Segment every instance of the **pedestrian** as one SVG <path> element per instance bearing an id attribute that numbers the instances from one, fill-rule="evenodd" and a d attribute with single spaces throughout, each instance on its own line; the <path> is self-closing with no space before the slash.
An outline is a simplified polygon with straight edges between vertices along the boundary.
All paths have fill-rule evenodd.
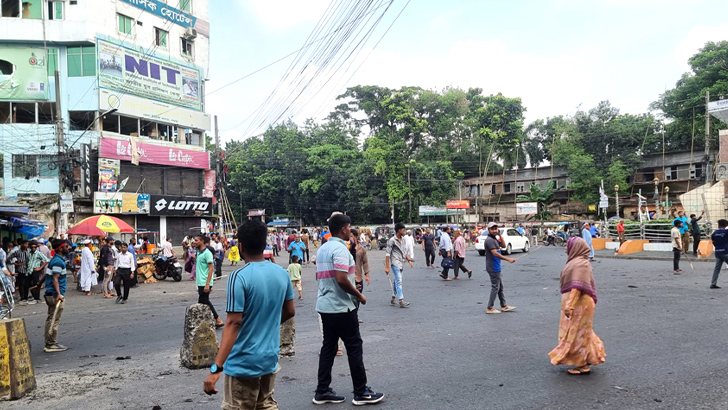
<path id="1" fill-rule="evenodd" d="M 446 226 L 442 228 L 442 231 L 440 237 L 439 250 L 440 254 L 444 259 L 452 257 L 452 242 L 448 232 L 450 227 Z M 453 280 L 448 277 L 449 267 L 443 265 L 443 270 L 440 275 L 441 279 L 448 281 Z"/>
<path id="2" fill-rule="evenodd" d="M 685 216 L 684 211 L 680 210 L 677 214 L 675 221 L 680 221 L 683 223 L 679 229 L 681 235 L 682 245 L 681 249 L 683 253 L 687 254 L 689 247 L 691 232 L 690 234 L 691 226 L 687 217 Z"/>
<path id="3" fill-rule="evenodd" d="M 136 267 L 137 266 L 137 257 L 136 252 L 137 254 L 136 243 L 136 238 L 132 237 L 127 248 L 128 252 L 132 254 L 134 261 L 134 266 Z M 138 282 L 137 278 L 138 278 L 137 274 L 136 269 L 133 272 L 131 283 L 131 288 L 135 288 L 136 287 Z M 189 250 L 189 245 L 188 248 Z"/>
<path id="4" fill-rule="evenodd" d="M 265 260 L 275 264 L 274 253 L 275 246 L 271 247 L 272 246 L 267 244 L 263 252 L 264 261 Z"/>
<path id="5" fill-rule="evenodd" d="M 712 289 L 720 289 L 717 282 L 723 263 L 728 263 L 728 220 L 722 219 L 717 221 L 719 228 L 712 233 L 711 238 L 715 253 L 715 264 L 710 287 Z"/>
<path id="6" fill-rule="evenodd" d="M 310 245 L 310 237 L 306 228 L 302 232 L 301 236 L 301 240 L 305 246 L 303 250 L 303 263 L 305 264 L 309 263 L 310 259 L 309 249 Z"/>
<path id="7" fill-rule="evenodd" d="M 292 255 L 292 262 L 287 268 L 288 273 L 293 287 L 297 288 L 299 295 L 299 300 L 303 300 L 302 294 L 301 273 L 302 267 L 300 263 L 297 255 Z"/>
<path id="8" fill-rule="evenodd" d="M 539 243 L 538 238 L 539 232 L 539 228 L 535 225 L 533 225 L 531 229 L 531 237 L 532 235 L 531 242 L 533 244 L 537 244 Z"/>
<path id="9" fill-rule="evenodd" d="M 223 327 L 223 323 L 210 300 L 210 294 L 213 288 L 214 280 L 214 257 L 207 247 L 209 243 L 210 239 L 201 235 L 197 235 L 193 241 L 193 245 L 198 251 L 196 258 L 196 284 L 198 288 L 198 303 L 205 304 L 209 306 L 214 318 L 216 328 Z"/>
<path id="10" fill-rule="evenodd" d="M 331 237 L 317 252 L 316 276 L 319 288 L 316 309 L 321 318 L 324 336 L 319 358 L 318 375 L 318 383 L 313 400 L 314 404 L 339 403 L 346 401 L 345 396 L 339 396 L 331 387 L 331 373 L 336 353 L 338 338 L 342 339 L 346 347 L 350 372 L 353 384 L 354 397 L 352 401 L 353 405 L 360 405 L 377 403 L 383 400 L 384 394 L 374 392 L 368 385 L 363 359 L 363 345 L 357 316 L 359 303 L 366 304 L 367 298 L 355 288 L 355 263 L 344 242 L 350 238 L 350 218 L 342 214 L 331 215 L 328 221 Z"/>
<path id="11" fill-rule="evenodd" d="M 266 226 L 260 220 L 250 220 L 241 226 L 237 237 L 240 252 L 246 263 L 243 267 L 231 273 L 227 286 L 226 309 L 227 315 L 219 350 L 202 389 L 209 395 L 219 393 L 215 386 L 220 376 L 224 372 L 222 409 L 279 409 L 273 396 L 276 376 L 279 370 L 280 336 L 281 324 L 295 316 L 294 295 L 290 280 L 284 268 L 264 261 L 263 252 L 266 245 Z"/>
<path id="12" fill-rule="evenodd" d="M 490 276 L 491 284 L 491 289 L 490 296 L 486 311 L 487 314 L 498 314 L 504 312 L 515 311 L 516 307 L 507 305 L 504 295 L 501 274 L 501 259 L 514 264 L 515 259 L 503 256 L 500 252 L 501 248 L 506 247 L 503 239 L 499 234 L 499 228 L 496 222 L 491 222 L 487 224 L 488 233 L 484 245 L 486 253 L 486 270 Z M 494 309 L 494 304 L 497 295 L 501 305 L 501 310 Z"/>
<path id="13" fill-rule="evenodd" d="M 582 238 L 590 248 L 589 259 L 590 261 L 594 261 L 594 251 L 591 231 L 589 223 L 584 223 L 581 234 Z"/>
<path id="14" fill-rule="evenodd" d="M 289 253 L 289 264 L 292 263 L 292 257 L 297 256 L 299 261 L 303 260 L 303 252 L 306 247 L 304 243 L 301 240 L 300 234 L 295 234 L 292 241 L 287 245 L 287 250 Z"/>
<path id="15" fill-rule="evenodd" d="M 567 262 L 560 275 L 561 309 L 558 344 L 549 354 L 552 365 L 570 365 L 575 367 L 568 370 L 568 374 L 577 375 L 589 374 L 591 370 L 589 366 L 597 365 L 605 362 L 606 355 L 603 343 L 593 330 L 593 321 L 597 297 L 592 267 L 588 260 L 589 248 L 584 239 L 573 237 L 567 241 Z"/>
<path id="16" fill-rule="evenodd" d="M 517 230 L 521 236 L 524 236 L 526 231 L 524 226 L 523 223 L 520 223 L 517 229 Z"/>
<path id="17" fill-rule="evenodd" d="M 128 250 L 128 246 L 125 242 L 120 245 L 121 250 L 117 257 L 117 261 L 114 284 L 116 289 L 117 295 L 116 303 L 126 304 L 129 295 L 129 291 L 136 267 L 136 263 L 132 254 Z M 122 294 L 122 286 L 123 288 L 123 297 Z"/>
<path id="18" fill-rule="evenodd" d="M 49 259 L 41 252 L 37 249 L 38 245 L 37 241 L 33 240 L 29 242 L 28 266 L 27 270 L 31 280 L 30 282 L 31 286 L 29 289 L 32 296 L 33 300 L 28 301 L 28 304 L 36 304 L 40 302 L 40 289 L 43 284 L 41 280 L 45 275 L 46 267 L 49 261 Z"/>
<path id="19" fill-rule="evenodd" d="M 435 243 L 435 237 L 431 232 L 431 228 L 427 227 L 425 232 L 422 236 L 422 247 L 425 254 L 425 259 L 426 265 L 428 269 L 435 269 L 434 263 L 435 261 L 435 253 L 436 248 Z"/>
<path id="20" fill-rule="evenodd" d="M 29 303 L 28 298 L 29 292 L 32 285 L 32 281 L 28 271 L 28 241 L 22 238 L 19 242 L 17 249 L 13 250 L 7 258 L 8 264 L 13 264 L 15 268 L 16 286 L 20 296 L 19 304 L 24 305 Z"/>
<path id="21" fill-rule="evenodd" d="M 679 269 L 680 253 L 681 255 L 683 247 L 682 236 L 680 230 L 683 224 L 682 220 L 676 219 L 673 222 L 673 227 L 671 230 L 671 239 L 673 250 L 673 266 L 674 274 L 679 274 L 683 272 L 683 270 Z"/>
<path id="22" fill-rule="evenodd" d="M 236 265 L 240 262 L 240 258 L 239 251 L 237 245 L 238 244 L 233 244 L 230 248 L 228 255 L 228 259 L 232 262 L 230 266 L 238 266 Z"/>
<path id="23" fill-rule="evenodd" d="M 597 224 L 589 224 L 590 226 L 589 230 L 592 237 L 593 238 L 599 238 L 600 236 L 600 232 L 596 225 Z"/>
<path id="24" fill-rule="evenodd" d="M 409 260 L 414 261 L 414 252 L 415 240 L 412 234 L 412 230 L 407 230 L 405 235 L 403 237 L 404 249 L 409 258 Z"/>
<path id="25" fill-rule="evenodd" d="M 51 251 L 46 244 L 48 242 L 42 239 L 38 241 L 38 251 L 40 252 L 49 260 L 52 258 Z"/>
<path id="26" fill-rule="evenodd" d="M 175 256 L 174 253 L 172 242 L 172 238 L 168 237 L 162 244 L 161 249 L 162 247 L 162 253 L 165 258 L 171 258 Z"/>
<path id="27" fill-rule="evenodd" d="M 413 268 L 413 262 L 406 249 L 406 245 L 404 239 L 405 225 L 401 223 L 397 223 L 394 228 L 396 234 L 390 238 L 387 243 L 385 257 L 385 272 L 388 276 L 391 270 L 392 274 L 392 295 L 390 303 L 393 307 L 397 305 L 401 308 L 405 308 L 409 306 L 410 302 L 405 301 L 403 296 L 402 281 L 402 274 L 405 261 L 409 262 L 411 268 Z"/>
<path id="28" fill-rule="evenodd" d="M 455 264 L 454 267 L 454 271 L 455 279 L 459 279 L 459 270 L 462 270 L 463 272 L 468 274 L 468 278 L 472 278 L 472 270 L 468 270 L 464 265 L 466 246 L 466 242 L 459 229 L 454 230 L 453 252 L 453 256 Z"/>
<path id="29" fill-rule="evenodd" d="M 98 284 L 97 278 L 98 274 L 95 268 L 93 251 L 92 250 L 93 244 L 90 238 L 83 241 L 84 247 L 81 254 L 81 264 L 79 272 L 80 281 L 82 293 L 87 296 L 91 295 L 91 287 Z"/>
<path id="30" fill-rule="evenodd" d="M 104 298 L 110 298 L 114 296 L 111 289 L 110 285 L 113 274 L 113 270 L 115 262 L 114 260 L 113 251 L 111 248 L 114 242 L 112 237 L 106 238 L 106 242 L 100 250 L 99 259 L 99 267 L 101 274 L 103 274 L 102 290 Z"/>
<path id="31" fill-rule="evenodd" d="M 625 233 L 624 220 L 620 219 L 616 227 L 617 232 L 620 244 L 620 248 L 625 241 Z"/>
<path id="32" fill-rule="evenodd" d="M 196 260 L 197 250 L 192 244 L 194 237 L 190 239 L 190 245 L 188 248 L 185 258 L 185 270 L 189 275 L 190 280 L 196 280 Z"/>
<path id="33" fill-rule="evenodd" d="M 690 217 L 691 228 L 693 240 L 693 255 L 697 257 L 698 255 L 698 250 L 701 239 L 701 232 L 700 227 L 698 222 L 700 221 L 705 213 L 705 210 L 703 210 L 700 217 L 696 218 L 696 214 L 691 214 Z"/>
<path id="34" fill-rule="evenodd" d="M 224 251 L 223 238 L 218 235 L 217 240 L 214 246 L 215 251 L 214 255 L 215 269 L 215 277 L 219 279 L 222 275 L 222 265 L 224 258 Z"/>
<path id="35" fill-rule="evenodd" d="M 359 242 L 356 247 L 355 266 L 355 286 L 360 293 L 363 293 L 364 281 L 366 279 L 366 285 L 370 286 L 370 272 L 367 249 L 365 243 Z M 358 231 L 352 229 L 352 236 L 356 237 Z M 363 322 L 360 318 L 359 323 Z"/>
<path id="36" fill-rule="evenodd" d="M 57 343 L 57 339 L 59 326 L 65 303 L 65 294 L 67 286 L 67 267 L 65 258 L 70 250 L 65 240 L 55 239 L 51 245 L 54 251 L 54 255 L 48 264 L 49 274 L 44 275 L 45 283 L 45 292 L 44 296 L 48 309 L 48 313 L 45 324 L 45 343 L 44 352 L 58 352 L 68 350 L 66 346 Z"/>

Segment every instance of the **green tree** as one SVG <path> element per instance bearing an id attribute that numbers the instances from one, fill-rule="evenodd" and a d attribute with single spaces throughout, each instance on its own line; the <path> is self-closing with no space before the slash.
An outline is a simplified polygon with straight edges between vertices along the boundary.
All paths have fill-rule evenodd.
<path id="1" fill-rule="evenodd" d="M 534 216 L 534 219 L 542 221 L 547 220 L 552 218 L 553 214 L 549 209 L 549 206 L 554 202 L 554 181 L 550 181 L 544 189 L 540 189 L 536 184 L 530 184 L 530 191 L 528 196 L 524 195 L 519 195 L 516 200 L 519 202 L 537 202 L 537 212 Z"/>

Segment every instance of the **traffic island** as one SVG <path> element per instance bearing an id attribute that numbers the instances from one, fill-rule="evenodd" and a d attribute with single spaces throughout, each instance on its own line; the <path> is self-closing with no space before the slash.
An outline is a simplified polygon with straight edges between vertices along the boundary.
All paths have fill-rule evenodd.
<path id="1" fill-rule="evenodd" d="M 24 319 L 7 319 L 0 321 L 0 400 L 17 400 L 36 388 L 36 382 L 30 354 L 30 343 L 27 336 Z"/>
<path id="2" fill-rule="evenodd" d="M 196 303 L 188 307 L 185 318 L 184 340 L 180 352 L 181 366 L 191 369 L 197 369 L 210 367 L 214 363 L 219 347 L 214 325 L 215 323 L 211 310 L 208 305 Z"/>

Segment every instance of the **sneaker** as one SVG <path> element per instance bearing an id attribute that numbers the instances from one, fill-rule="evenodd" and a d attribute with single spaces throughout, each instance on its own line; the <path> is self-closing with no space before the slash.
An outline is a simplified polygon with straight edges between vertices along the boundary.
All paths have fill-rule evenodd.
<path id="1" fill-rule="evenodd" d="M 399 307 L 402 308 L 407 308 L 410 304 L 411 303 L 403 300 L 402 299 L 399 303 Z"/>
<path id="2" fill-rule="evenodd" d="M 44 347 L 44 351 L 47 352 L 60 352 L 68 350 L 68 347 L 58 344 L 52 344 L 54 345 L 46 346 Z"/>
<path id="3" fill-rule="evenodd" d="M 26 303 L 29 305 L 33 305 L 38 303 L 38 301 L 34 299 L 32 300 L 30 300 Z"/>
<path id="4" fill-rule="evenodd" d="M 120 302 L 120 304 L 126 304 L 126 299 L 122 299 Z"/>
<path id="5" fill-rule="evenodd" d="M 301 296 L 300 295 L 298 299 L 300 300 L 303 300 L 303 297 Z"/>
<path id="6" fill-rule="evenodd" d="M 26 300 L 20 300 L 18 303 L 19 306 L 24 306 L 28 304 L 28 301 Z"/>
<path id="7" fill-rule="evenodd" d="M 486 309 L 486 314 L 500 314 L 501 312 L 500 310 L 492 309 Z"/>
<path id="8" fill-rule="evenodd" d="M 384 397 L 384 393 L 377 393 L 373 391 L 370 387 L 366 387 L 364 393 L 360 395 L 359 394 L 355 394 L 351 404 L 357 405 L 361 405 L 374 404 L 378 403 L 382 401 Z"/>
<path id="9" fill-rule="evenodd" d="M 501 311 L 504 312 L 514 311 L 517 308 L 514 306 L 504 306 L 506 307 L 502 307 Z"/>
<path id="10" fill-rule="evenodd" d="M 391 299 L 390 304 L 390 305 L 395 306 L 396 304 L 395 299 Z"/>
<path id="11" fill-rule="evenodd" d="M 340 396 L 336 394 L 337 393 L 330 388 L 323 394 L 316 392 L 312 402 L 315 404 L 340 403 L 344 402 L 346 400 L 344 396 Z"/>
<path id="12" fill-rule="evenodd" d="M 122 300 L 122 296 L 118 296 L 115 302 L 117 304 L 119 304 Z"/>
<path id="13" fill-rule="evenodd" d="M 721 287 L 716 285 L 712 285 L 711 284 L 710 289 L 721 289 Z"/>

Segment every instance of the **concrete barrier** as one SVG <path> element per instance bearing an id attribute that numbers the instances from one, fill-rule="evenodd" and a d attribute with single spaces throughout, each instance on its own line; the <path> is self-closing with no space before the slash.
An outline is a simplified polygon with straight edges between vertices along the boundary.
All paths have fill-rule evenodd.
<path id="1" fill-rule="evenodd" d="M 649 240 L 627 240 L 622 244 L 617 253 L 621 255 L 624 255 L 644 251 L 644 244 L 649 243 Z"/>
<path id="2" fill-rule="evenodd" d="M 185 319 L 184 339 L 180 352 L 181 365 L 187 368 L 196 369 L 209 367 L 213 364 L 219 349 L 217 337 L 214 326 L 215 322 L 211 311 L 208 305 L 198 303 L 192 305 L 187 309 Z"/>
<path id="3" fill-rule="evenodd" d="M 30 354 L 30 344 L 23 319 L 0 320 L 0 400 L 15 400 L 36 389 L 36 382 Z"/>
<path id="4" fill-rule="evenodd" d="M 613 242 L 609 239 L 605 238 L 593 238 L 592 241 L 592 245 L 594 249 L 595 250 L 607 249 L 607 243 L 609 242 Z"/>
<path id="5" fill-rule="evenodd" d="M 280 336 L 280 356 L 291 356 L 295 355 L 295 318 L 291 318 L 285 322 L 281 325 Z"/>
<path id="6" fill-rule="evenodd" d="M 701 258 L 707 258 L 711 257 L 714 252 L 714 247 L 711 240 L 701 240 L 699 244 L 698 250 L 700 259 Z"/>

